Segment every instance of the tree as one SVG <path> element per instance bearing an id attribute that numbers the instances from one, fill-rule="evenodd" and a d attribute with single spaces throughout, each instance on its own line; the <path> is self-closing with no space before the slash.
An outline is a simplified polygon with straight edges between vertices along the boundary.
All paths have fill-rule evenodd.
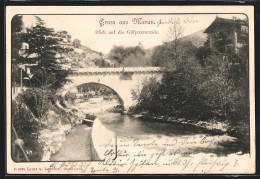
<path id="1" fill-rule="evenodd" d="M 175 42 L 167 42 L 160 46 L 155 47 L 155 48 L 151 57 L 151 60 L 152 66 L 159 66 L 163 67 L 167 69 L 172 68 L 174 69 L 175 63 L 182 60 L 182 58 L 188 58 L 186 57 L 191 56 L 195 55 L 193 54 L 196 50 L 196 47 L 190 42 L 189 41 L 187 42 L 183 41 L 185 42 L 178 42 L 178 47 L 174 47 L 176 45 Z M 176 49 L 174 51 L 173 47 L 174 48 Z M 175 54 L 177 53 L 178 55 Z"/>
<path id="2" fill-rule="evenodd" d="M 191 42 L 179 41 L 180 36 L 181 37 L 183 30 L 179 25 L 178 21 L 172 26 L 169 31 L 172 41 L 164 44 L 155 48 L 154 53 L 152 56 L 152 61 L 153 65 L 158 66 L 162 66 L 164 70 L 162 79 L 160 83 L 155 85 L 152 81 L 144 87 L 140 95 L 139 101 L 137 107 L 138 108 L 144 108 L 151 113 L 156 113 L 160 115 L 172 116 L 177 117 L 192 118 L 199 117 L 205 107 L 202 102 L 202 99 L 199 92 L 199 85 L 203 78 L 203 71 L 201 67 L 194 57 L 195 51 L 196 53 L 196 48 Z"/>
<path id="3" fill-rule="evenodd" d="M 19 15 L 15 15 L 12 19 L 11 24 L 11 52 L 12 66 L 11 71 L 12 69 L 12 86 L 15 86 L 15 84 L 20 83 L 20 74 L 21 72 L 16 63 L 17 58 L 19 58 L 19 51 L 22 45 L 22 41 L 21 37 L 22 35 L 23 23 L 22 19 L 23 17 Z"/>
<path id="4" fill-rule="evenodd" d="M 122 66 L 121 65 L 130 67 L 135 67 L 146 66 L 150 64 L 150 62 L 146 57 L 146 53 L 141 44 L 137 45 L 139 46 L 132 47 L 128 47 L 124 48 L 123 46 L 114 46 L 110 52 L 109 57 L 112 60 L 116 62 L 118 66 Z"/>
<path id="5" fill-rule="evenodd" d="M 20 15 L 16 15 L 12 18 L 11 25 L 11 44 L 12 50 L 11 55 L 12 53 L 12 59 L 16 59 L 19 55 L 19 53 L 18 52 L 21 47 L 22 44 L 21 35 L 23 27 L 23 20 L 22 22 L 23 17 Z"/>
<path id="6" fill-rule="evenodd" d="M 224 56 L 219 54 L 213 53 L 208 56 L 205 60 L 207 63 L 203 70 L 208 74 L 206 80 L 202 83 L 201 88 L 201 94 L 205 96 L 205 102 L 214 115 L 224 120 L 228 120 L 233 123 L 244 121 L 244 122 L 248 121 L 249 117 L 249 92 L 248 69 L 248 50 L 246 46 L 239 50 L 241 50 L 239 54 L 231 53 Z"/>
<path id="7" fill-rule="evenodd" d="M 57 90 L 63 86 L 63 84 L 70 80 L 66 79 L 66 78 L 70 71 L 62 69 L 61 62 L 63 59 L 63 57 L 56 58 L 57 53 L 60 48 L 61 39 L 57 35 L 53 29 L 45 27 L 44 21 L 39 17 L 35 16 L 36 20 L 36 25 L 30 28 L 27 28 L 26 33 L 21 35 L 22 41 L 29 44 L 29 48 L 24 55 L 16 59 L 16 64 L 22 63 L 23 64 L 35 64 L 31 68 L 31 72 L 32 76 L 29 80 L 29 86 L 34 88 L 26 91 L 23 95 L 24 102 L 37 117 L 42 118 L 45 113 L 54 102 L 55 97 Z"/>
<path id="8" fill-rule="evenodd" d="M 121 66 L 124 62 L 126 56 L 124 47 L 122 46 L 114 46 L 111 50 L 109 54 L 109 58 L 112 60 L 116 61 L 118 64 L 118 66 Z"/>
<path id="9" fill-rule="evenodd" d="M 52 92 L 52 91 L 48 89 L 41 88 L 39 89 L 29 89 L 22 95 L 23 101 L 29 108 L 36 117 L 41 118 L 44 116 L 46 112 L 55 101 L 55 96 Z"/>
<path id="10" fill-rule="evenodd" d="M 209 47 L 203 46 L 201 48 L 200 46 L 197 50 L 196 54 L 196 58 L 200 64 L 201 66 L 205 67 L 207 62 L 206 63 L 206 59 L 211 53 L 211 49 Z"/>
<path id="11" fill-rule="evenodd" d="M 146 56 L 145 58 L 146 53 L 144 49 L 143 49 L 141 44 L 138 45 L 140 46 L 130 47 L 125 48 L 125 56 L 124 65 L 130 67 L 135 67 L 146 66 L 148 62 L 147 61 Z"/>
<path id="12" fill-rule="evenodd" d="M 180 49 L 179 43 L 180 45 L 180 40 L 179 40 L 183 34 L 184 30 L 180 24 L 180 20 L 181 19 L 177 18 L 173 20 L 173 25 L 169 27 L 169 31 L 170 39 L 171 39 L 173 43 L 172 44 L 172 49 L 174 52 L 174 57 L 175 59 L 178 58 Z"/>
<path id="13" fill-rule="evenodd" d="M 192 44 L 188 42 L 181 42 L 180 39 L 182 37 L 184 30 L 180 24 L 180 19 L 176 18 L 173 22 L 173 25 L 169 27 L 168 35 L 170 40 L 169 42 L 165 42 L 162 46 L 159 46 L 154 49 L 154 53 L 153 53 L 151 61 L 153 66 L 162 66 L 167 68 L 173 68 L 175 65 L 175 61 L 185 55 L 186 54 L 183 54 L 185 46 L 187 45 L 189 48 Z"/>
<path id="14" fill-rule="evenodd" d="M 56 34 L 52 28 L 45 27 L 44 21 L 39 17 L 35 16 L 37 21 L 36 26 L 27 29 L 27 33 L 23 34 L 23 40 L 30 45 L 25 57 L 20 59 L 21 62 L 26 63 L 31 63 L 33 62 L 37 64 L 31 71 L 32 71 L 33 76 L 30 81 L 32 86 L 42 88 L 49 89 L 55 92 L 58 89 L 67 81 L 66 77 L 70 71 L 63 70 L 56 57 L 55 57 L 57 53 L 60 48 L 59 43 L 61 42 L 59 38 L 55 38 Z M 63 58 L 58 59 L 61 61 Z"/>
<path id="15" fill-rule="evenodd" d="M 72 43 L 75 48 L 80 48 L 81 46 L 81 41 L 78 39 L 74 39 Z"/>
<path id="16" fill-rule="evenodd" d="M 228 116 L 229 105 L 230 107 L 232 100 L 231 96 L 234 89 L 234 87 L 232 83 L 228 78 L 228 74 L 230 66 L 227 60 L 225 59 L 220 55 L 214 55 L 213 61 L 210 63 L 205 67 L 207 72 L 208 76 L 205 81 L 201 84 L 200 88 L 201 92 L 202 95 L 206 97 L 204 102 L 209 108 L 211 110 L 215 117 L 226 120 Z"/>
<path id="17" fill-rule="evenodd" d="M 133 97 L 136 97 L 137 101 L 137 102 L 136 106 L 132 110 L 136 112 L 142 112 L 149 113 L 155 115 L 159 115 L 164 113 L 164 109 L 165 109 L 162 102 L 161 103 L 160 86 L 160 82 L 157 82 L 156 79 L 152 78 L 145 82 L 144 81 L 144 85 L 140 93 L 136 93 L 133 89 L 132 93 Z"/>
<path id="18" fill-rule="evenodd" d="M 94 62 L 96 66 L 101 67 L 110 67 L 110 63 L 105 60 L 101 58 L 97 58 L 93 60 L 95 61 Z"/>
<path id="19" fill-rule="evenodd" d="M 193 118 L 201 116 L 204 106 L 202 102 L 202 99 L 199 92 L 199 86 L 203 78 L 203 71 L 201 67 L 198 63 L 193 56 L 194 52 L 192 51 L 189 55 L 189 50 L 183 48 L 184 52 L 178 54 L 186 54 L 183 56 L 181 56 L 176 59 L 174 64 L 174 68 L 166 68 L 164 72 L 163 71 L 163 76 L 160 88 L 160 92 L 163 97 L 161 102 L 165 105 L 165 115 L 175 116 L 176 117 Z"/>

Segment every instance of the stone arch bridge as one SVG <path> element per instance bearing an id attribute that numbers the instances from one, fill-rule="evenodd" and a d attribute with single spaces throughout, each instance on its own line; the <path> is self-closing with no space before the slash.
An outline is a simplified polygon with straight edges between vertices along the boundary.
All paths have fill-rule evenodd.
<path id="1" fill-rule="evenodd" d="M 72 71 L 72 72 L 68 77 L 71 81 L 64 85 L 64 86 L 60 92 L 63 96 L 71 89 L 80 85 L 88 83 L 98 83 L 106 86 L 114 90 L 118 95 L 122 103 L 124 110 L 128 110 L 130 106 L 134 105 L 134 101 L 132 97 L 132 91 L 133 89 L 137 90 L 141 90 L 143 86 L 145 81 L 153 77 L 156 80 L 161 80 L 162 76 L 162 71 L 160 67 L 121 67 L 119 68 L 80 68 Z"/>

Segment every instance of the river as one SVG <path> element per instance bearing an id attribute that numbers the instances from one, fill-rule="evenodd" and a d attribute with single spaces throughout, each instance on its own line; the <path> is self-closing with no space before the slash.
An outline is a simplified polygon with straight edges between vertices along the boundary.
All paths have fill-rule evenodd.
<path id="1" fill-rule="evenodd" d="M 96 115 L 98 119 L 103 123 L 106 128 L 114 132 L 118 136 L 136 136 L 143 140 L 163 139 L 165 141 L 172 141 L 177 139 L 186 143 L 188 145 L 178 146 L 180 150 L 196 150 L 196 153 L 212 153 L 219 156 L 227 155 L 233 153 L 242 153 L 243 148 L 236 138 L 226 135 L 213 135 L 208 132 L 197 127 L 187 125 L 179 124 L 172 124 L 166 123 L 152 122 L 148 120 L 142 120 L 136 117 L 128 115 L 124 115 L 119 113 L 115 113 L 107 112 L 104 106 L 101 108 L 99 107 L 103 105 L 96 106 L 95 108 L 88 107 L 83 107 L 87 105 L 81 104 L 77 107 L 81 107 L 84 113 L 92 113 Z M 82 160 L 90 160 L 89 143 L 89 136 L 90 127 L 85 126 L 87 125 L 78 124 L 67 137 L 61 148 L 57 153 L 52 156 L 51 161 L 55 161 Z M 209 144 L 205 147 L 200 143 L 203 139 L 205 144 L 207 141 Z M 111 107 L 109 103 L 106 108 Z M 201 141 L 195 143 L 193 141 Z"/>
<path id="2" fill-rule="evenodd" d="M 225 134 L 220 135 L 212 134 L 204 129 L 193 126 L 181 124 L 174 124 L 158 122 L 152 122 L 147 119 L 146 120 L 137 118 L 137 117 L 115 113 L 101 112 L 96 114 L 106 128 L 116 133 L 117 136 L 136 136 L 144 140 L 149 138 L 150 142 L 154 139 L 164 139 L 164 141 L 172 141 L 178 139 L 183 141 L 192 143 L 196 140 L 196 145 L 189 145 L 189 150 L 196 149 L 196 154 L 201 152 L 206 153 L 213 153 L 220 156 L 229 155 L 227 154 L 245 152 L 245 150 L 241 144 L 239 140 L 234 137 L 229 136 Z M 205 148 L 200 145 L 205 137 L 206 137 L 207 142 L 214 141 L 213 143 Z M 187 150 L 184 147 L 183 150 Z"/>

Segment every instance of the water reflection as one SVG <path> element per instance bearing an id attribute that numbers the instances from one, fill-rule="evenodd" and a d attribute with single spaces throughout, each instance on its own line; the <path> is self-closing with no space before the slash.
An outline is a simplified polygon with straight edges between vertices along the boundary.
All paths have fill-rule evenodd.
<path id="1" fill-rule="evenodd" d="M 179 124 L 172 125 L 172 124 L 165 123 L 153 122 L 146 120 L 142 120 L 135 117 L 134 116 L 124 115 L 117 113 L 100 112 L 96 114 L 97 116 L 108 129 L 113 131 L 118 135 L 122 136 L 151 134 L 160 134 L 170 136 L 184 135 L 197 134 L 203 134 L 203 132 L 199 129 L 190 126 L 186 126 Z"/>
<path id="2" fill-rule="evenodd" d="M 201 128 L 199 128 L 189 125 L 178 124 L 178 123 L 174 124 L 154 122 L 147 120 L 142 120 L 133 116 L 119 114 L 119 113 L 100 112 L 95 114 L 99 118 L 106 128 L 116 133 L 117 136 L 137 136 L 141 139 L 146 140 L 146 138 L 152 138 L 156 139 L 161 138 L 168 140 L 177 139 L 182 139 L 186 137 L 190 139 L 194 138 L 195 139 L 206 137 L 218 140 L 217 145 L 210 145 L 210 147 L 204 148 L 198 145 L 193 146 L 190 148 L 184 148 L 181 150 L 196 150 L 195 154 L 200 152 L 207 153 L 213 153 L 219 155 L 227 155 L 231 153 L 238 153 L 236 152 L 248 153 L 248 149 L 243 146 L 240 141 L 233 137 L 226 135 L 219 135 L 213 134 L 206 130 Z M 195 141 L 198 143 L 200 141 Z"/>

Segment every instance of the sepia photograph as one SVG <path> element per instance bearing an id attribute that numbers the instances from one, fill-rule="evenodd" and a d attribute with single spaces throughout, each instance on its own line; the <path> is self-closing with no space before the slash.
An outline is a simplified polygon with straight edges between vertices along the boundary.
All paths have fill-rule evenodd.
<path id="1" fill-rule="evenodd" d="M 253 6 L 233 6 L 226 8 L 221 6 L 207 7 L 150 7 L 106 7 L 65 7 L 61 8 L 33 7 L 14 7 L 7 7 L 6 36 L 7 54 L 6 58 L 7 84 L 7 158 L 8 172 L 15 174 L 178 174 L 182 173 L 193 174 L 255 173 L 254 78 L 254 25 Z"/>

